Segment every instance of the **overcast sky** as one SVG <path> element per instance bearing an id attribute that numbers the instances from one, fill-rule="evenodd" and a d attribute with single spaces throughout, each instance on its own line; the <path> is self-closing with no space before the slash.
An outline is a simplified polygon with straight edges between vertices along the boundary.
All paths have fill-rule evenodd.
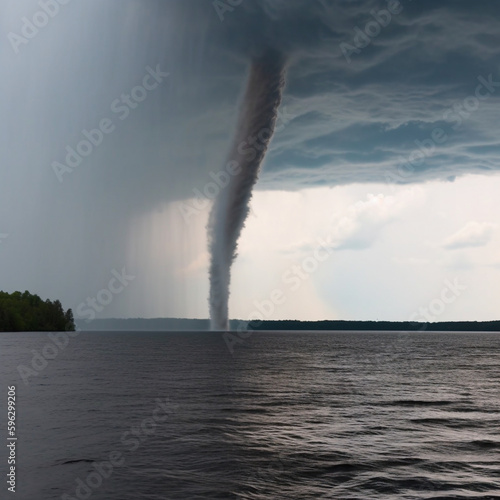
<path id="1" fill-rule="evenodd" d="M 500 3 L 492 1 L 248 0 L 237 2 L 198 0 L 73 0 L 62 6 L 59 1 L 3 0 L 0 6 L 0 94 L 0 290 L 28 290 L 97 317 L 208 317 L 208 259 L 205 228 L 211 199 L 224 181 L 224 159 L 232 137 L 250 58 L 268 46 L 283 51 L 288 57 L 288 77 L 276 132 L 252 201 L 252 213 L 244 230 L 233 272 L 230 316 L 245 319 L 260 309 L 265 317 L 306 319 L 471 320 L 497 319 L 500 296 L 499 216 L 500 168 L 498 121 L 500 106 Z"/>

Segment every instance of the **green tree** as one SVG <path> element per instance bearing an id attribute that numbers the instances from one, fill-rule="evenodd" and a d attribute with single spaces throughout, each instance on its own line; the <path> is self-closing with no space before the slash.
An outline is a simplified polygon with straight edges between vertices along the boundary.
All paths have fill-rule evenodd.
<path id="1" fill-rule="evenodd" d="M 52 302 L 48 299 L 44 301 L 37 295 L 30 294 L 27 290 L 23 293 L 17 291 L 10 294 L 6 292 L 0 291 L 0 331 L 73 331 L 75 328 L 74 320 L 72 311 L 69 309 L 65 312 L 59 299 Z"/>
<path id="2" fill-rule="evenodd" d="M 65 326 L 65 330 L 68 331 L 73 331 L 75 330 L 75 326 L 73 314 L 72 310 L 71 308 L 66 311 L 65 316 L 65 322 L 66 320 Z"/>

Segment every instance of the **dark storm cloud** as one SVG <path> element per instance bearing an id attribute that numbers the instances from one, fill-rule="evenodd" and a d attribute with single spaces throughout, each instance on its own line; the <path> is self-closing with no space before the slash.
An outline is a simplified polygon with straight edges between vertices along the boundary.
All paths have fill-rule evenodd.
<path id="1" fill-rule="evenodd" d="M 239 2 L 221 2 L 227 8 L 218 11 L 213 4 L 198 2 L 168 3 L 186 28 L 178 37 L 179 47 L 189 44 L 189 61 L 179 64 L 185 70 L 195 59 L 204 90 L 202 107 L 225 117 L 207 138 L 207 130 L 197 143 L 218 151 L 228 139 L 235 99 L 242 84 L 240 77 L 249 57 L 270 46 L 285 52 L 291 60 L 283 106 L 293 118 L 275 137 L 260 187 L 298 189 L 305 183 L 385 182 L 389 178 L 402 182 L 418 182 L 471 172 L 498 170 L 497 149 L 493 138 L 499 108 L 497 63 L 500 49 L 500 32 L 497 21 L 500 8 L 492 2 L 484 2 L 480 8 L 466 1 L 418 2 L 299 0 L 256 0 Z M 425 150 L 424 162 L 410 162 L 411 175 L 397 174 L 426 141 L 432 140 L 434 129 L 442 129 L 447 139 Z M 475 96 L 481 78 L 494 83 L 483 91 L 487 96 L 479 102 Z M 169 6 L 157 4 L 165 13 Z M 383 12 L 393 11 L 389 19 Z"/>
<path id="2" fill-rule="evenodd" d="M 500 41 L 497 18 L 493 15 L 496 8 L 490 3 L 483 12 L 464 2 L 440 2 L 439 6 L 426 2 L 403 3 L 403 10 L 360 54 L 353 54 L 350 65 L 336 47 L 329 55 L 323 50 L 315 57 L 298 59 L 295 67 L 291 69 L 284 104 L 296 117 L 283 132 L 276 137 L 267 165 L 269 185 L 275 187 L 292 184 L 287 181 L 289 169 L 294 168 L 296 182 L 298 169 L 306 177 L 330 184 L 369 181 L 384 182 L 420 148 L 415 141 L 428 142 L 436 128 L 443 129 L 447 139 L 430 148 L 423 161 L 412 164 L 412 175 L 397 176 L 401 183 L 448 177 L 450 171 L 457 174 L 498 169 L 498 146 L 495 142 L 496 123 L 499 109 L 498 95 L 500 76 L 497 70 Z M 484 101 L 475 97 L 478 84 L 485 80 L 494 82 L 483 86 Z M 369 20 L 370 6 L 368 2 L 358 7 L 367 14 L 365 19 Z M 353 18 L 352 27 L 363 27 L 364 23 Z"/>

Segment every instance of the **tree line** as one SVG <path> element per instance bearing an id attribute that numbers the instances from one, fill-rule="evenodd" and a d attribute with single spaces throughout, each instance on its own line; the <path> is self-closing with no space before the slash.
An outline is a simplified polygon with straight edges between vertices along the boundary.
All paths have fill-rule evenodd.
<path id="1" fill-rule="evenodd" d="M 36 331 L 75 331 L 75 325 L 72 309 L 64 310 L 59 300 L 52 301 L 48 299 L 44 301 L 37 295 L 33 295 L 27 291 L 23 293 L 17 291 L 10 294 L 6 292 L 0 291 L 0 331 L 5 332 Z"/>

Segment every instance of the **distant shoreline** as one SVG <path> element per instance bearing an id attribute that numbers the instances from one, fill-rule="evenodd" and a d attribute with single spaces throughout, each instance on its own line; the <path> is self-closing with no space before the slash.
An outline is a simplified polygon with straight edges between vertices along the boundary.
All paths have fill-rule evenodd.
<path id="1" fill-rule="evenodd" d="M 372 331 L 445 332 L 449 331 L 460 332 L 500 332 L 500 321 L 489 321 L 481 322 L 467 321 L 445 322 L 407 322 L 385 321 L 359 321 L 337 320 L 311 321 L 283 320 L 255 322 L 249 323 L 247 321 L 234 320 L 230 321 L 230 331 L 243 331 L 247 330 L 262 331 Z M 77 328 L 82 331 L 209 331 L 209 320 L 199 319 L 169 318 L 155 318 L 151 319 L 139 318 L 124 319 L 120 318 L 112 318 L 108 319 L 98 319 L 88 322 L 77 320 Z"/>

